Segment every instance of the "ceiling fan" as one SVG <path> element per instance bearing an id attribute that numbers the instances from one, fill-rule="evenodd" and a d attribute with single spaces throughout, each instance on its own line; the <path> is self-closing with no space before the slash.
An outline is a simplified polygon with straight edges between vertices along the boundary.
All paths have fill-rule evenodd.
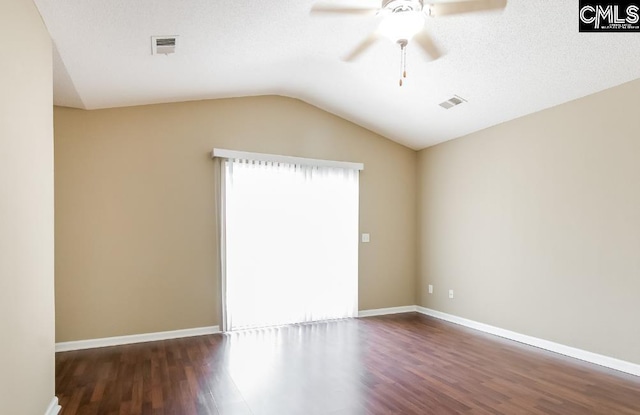
<path id="1" fill-rule="evenodd" d="M 343 60 L 350 61 L 354 60 L 381 38 L 386 37 L 400 46 L 401 54 L 401 74 L 399 83 L 401 87 L 406 76 L 406 48 L 410 41 L 414 42 L 428 55 L 434 60 L 443 55 L 424 28 L 427 17 L 436 17 L 502 9 L 506 7 L 507 0 L 382 0 L 381 8 L 361 7 L 347 7 L 324 4 L 315 4 L 311 10 L 311 14 L 331 14 L 377 16 L 383 17 L 377 30 L 357 45 Z"/>

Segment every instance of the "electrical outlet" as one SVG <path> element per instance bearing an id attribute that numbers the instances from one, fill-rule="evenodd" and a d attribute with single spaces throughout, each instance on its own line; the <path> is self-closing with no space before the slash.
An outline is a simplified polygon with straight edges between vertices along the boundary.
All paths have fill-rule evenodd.
<path id="1" fill-rule="evenodd" d="M 451 288 L 449 291 L 449 298 L 452 299 L 454 298 L 454 292 Z"/>
<path id="2" fill-rule="evenodd" d="M 433 294 L 433 285 L 429 284 L 428 287 L 428 292 L 429 294 Z"/>

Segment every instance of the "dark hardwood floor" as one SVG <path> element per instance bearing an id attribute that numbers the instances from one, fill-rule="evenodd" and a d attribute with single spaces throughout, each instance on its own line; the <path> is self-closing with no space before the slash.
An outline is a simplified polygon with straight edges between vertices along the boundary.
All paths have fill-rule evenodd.
<path id="1" fill-rule="evenodd" d="M 407 314 L 258 330 L 62 353 L 56 354 L 56 393 L 63 408 L 61 414 L 154 415 L 226 414 L 311 414 L 551 414 L 555 415 L 590 414 L 640 414 L 640 378 L 590 364 L 416 314 Z"/>

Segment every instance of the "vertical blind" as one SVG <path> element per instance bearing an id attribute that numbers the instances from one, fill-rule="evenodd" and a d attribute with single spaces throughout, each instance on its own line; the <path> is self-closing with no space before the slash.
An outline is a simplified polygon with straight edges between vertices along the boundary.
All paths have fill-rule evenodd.
<path id="1" fill-rule="evenodd" d="M 357 315 L 358 281 L 358 219 L 359 173 L 357 169 L 242 159 L 223 159 L 222 164 L 222 238 L 221 242 L 224 330 L 233 330 L 351 317 Z"/>

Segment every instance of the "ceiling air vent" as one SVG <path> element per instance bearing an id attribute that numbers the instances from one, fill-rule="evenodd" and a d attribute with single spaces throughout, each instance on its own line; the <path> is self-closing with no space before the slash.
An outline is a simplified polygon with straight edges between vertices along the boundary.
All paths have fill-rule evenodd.
<path id="1" fill-rule="evenodd" d="M 152 55 L 162 54 L 167 55 L 175 53 L 177 44 L 178 36 L 152 36 Z"/>
<path id="2" fill-rule="evenodd" d="M 466 100 L 456 95 L 453 95 L 455 96 L 451 98 L 439 104 L 439 105 L 445 109 L 449 109 L 454 107 L 464 102 L 468 102 Z"/>

